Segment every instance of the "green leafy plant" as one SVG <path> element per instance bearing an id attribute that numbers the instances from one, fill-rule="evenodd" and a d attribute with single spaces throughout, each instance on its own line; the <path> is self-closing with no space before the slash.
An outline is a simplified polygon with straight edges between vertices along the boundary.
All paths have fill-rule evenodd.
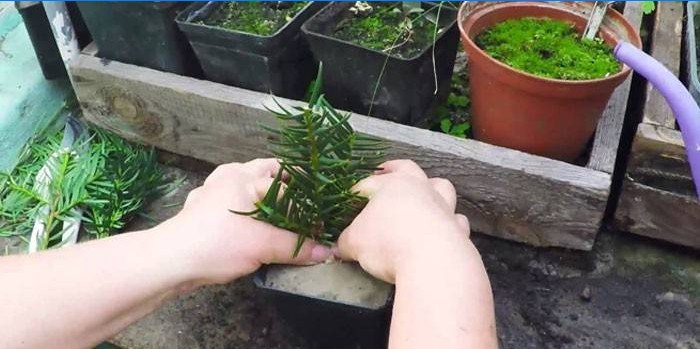
<path id="1" fill-rule="evenodd" d="M 471 128 L 470 119 L 470 105 L 468 83 L 468 75 L 466 67 L 463 67 L 453 74 L 451 81 L 451 90 L 445 103 L 439 106 L 436 111 L 436 119 L 438 123 L 433 125 L 431 129 L 445 133 L 456 137 L 465 138 L 469 137 L 469 133 Z"/>
<path id="2" fill-rule="evenodd" d="M 334 37 L 399 57 L 408 58 L 418 53 L 435 40 L 435 35 L 443 30 L 444 25 L 438 25 L 439 15 L 442 4 L 424 10 L 420 2 L 371 3 L 359 1 L 348 10 L 353 14 L 350 18 L 340 23 L 333 33 Z"/>
<path id="3" fill-rule="evenodd" d="M 233 212 L 247 215 L 299 234 L 298 244 L 293 253 L 297 254 L 304 241 L 309 238 L 325 244 L 332 244 L 368 201 L 351 189 L 360 180 L 372 173 L 382 161 L 385 147 L 382 141 L 356 133 L 348 122 L 350 114 L 337 112 L 320 93 L 322 68 L 319 69 L 308 106 L 300 107 L 284 107 L 277 102 L 275 110 L 270 109 L 280 122 L 280 128 L 267 128 L 275 137 L 273 153 L 280 159 L 281 169 L 264 198 L 256 204 L 257 209 L 252 212 Z"/>
<path id="4" fill-rule="evenodd" d="M 258 2 L 239 2 L 231 1 L 223 4 L 216 10 L 210 18 L 199 23 L 260 35 L 271 35 L 288 23 L 309 3 L 307 2 L 288 2 L 280 1 Z"/>
<path id="5" fill-rule="evenodd" d="M 470 123 L 466 122 L 454 124 L 450 118 L 443 118 L 440 123 L 440 128 L 442 132 L 450 135 L 462 138 L 467 138 L 467 133 L 471 127 Z"/>
<path id="6" fill-rule="evenodd" d="M 95 238 L 105 237 L 121 229 L 145 202 L 163 193 L 166 187 L 163 175 L 153 150 L 133 145 L 110 133 L 90 128 L 88 135 L 76 141 L 75 146 L 61 151 L 61 131 L 33 142 L 23 152 L 13 172 L 0 174 L 0 236 L 17 236 L 26 241 L 31 234 L 35 220 L 40 217 L 44 220 L 48 238 L 41 241 L 40 250 L 59 246 L 64 222 L 71 219 L 82 220 L 85 231 Z M 42 195 L 36 184 L 44 170 L 49 176 L 47 195 Z M 76 216 L 75 207 L 83 211 L 82 215 Z"/>
<path id="7" fill-rule="evenodd" d="M 641 4 L 642 12 L 647 15 L 652 13 L 655 9 L 656 8 L 655 3 L 654 1 L 642 1 Z"/>

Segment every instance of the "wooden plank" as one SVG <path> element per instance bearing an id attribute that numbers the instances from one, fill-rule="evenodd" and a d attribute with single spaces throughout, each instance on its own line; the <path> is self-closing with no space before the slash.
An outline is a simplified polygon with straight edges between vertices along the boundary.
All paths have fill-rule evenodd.
<path id="1" fill-rule="evenodd" d="M 631 88 L 632 74 L 615 90 L 597 126 L 590 157 L 587 167 L 593 169 L 612 174 L 614 170 L 619 145 L 627 108 L 628 100 Z M 631 23 L 634 28 L 640 28 L 642 23 L 642 11 L 640 2 L 627 2 L 625 6 L 624 16 Z"/>
<path id="2" fill-rule="evenodd" d="M 671 242 L 682 245 L 700 249 L 700 235 L 697 230 L 700 225 L 700 203 L 695 197 L 676 194 L 631 181 L 626 179 L 623 188 L 623 193 L 618 209 L 617 225 L 620 229 L 640 235 Z"/>
<path id="3" fill-rule="evenodd" d="M 459 209 L 470 217 L 475 230 L 485 233 L 541 246 L 559 246 L 580 249 L 590 249 L 600 226 L 610 187 L 610 175 L 597 171 L 486 144 L 477 141 L 460 139 L 442 134 L 354 114 L 350 121 L 358 131 L 386 139 L 391 143 L 390 158 L 415 158 L 432 176 L 445 176 L 454 182 L 460 197 Z M 273 117 L 262 106 L 271 104 L 271 98 L 264 94 L 83 55 L 71 67 L 77 95 L 87 119 L 100 126 L 112 130 L 129 139 L 153 145 L 172 152 L 216 163 L 245 160 L 270 154 L 266 149 L 266 134 L 260 130 L 259 123 L 273 123 Z M 296 102 L 282 99 L 283 103 L 292 104 Z"/>
<path id="4" fill-rule="evenodd" d="M 651 45 L 651 55 L 657 60 L 666 66 L 672 72 L 677 76 L 679 75 L 681 56 L 681 47 L 683 23 L 683 2 L 657 2 L 656 16 Z M 661 94 L 650 84 L 647 85 L 647 96 L 644 107 L 644 113 L 643 122 L 649 124 L 663 126 L 671 129 L 675 129 L 675 118 L 670 108 Z"/>
<path id="5" fill-rule="evenodd" d="M 694 197 L 696 194 L 681 134 L 678 130 L 673 130 L 660 126 L 645 124 L 640 124 L 632 148 L 628 169 L 628 176 L 635 181 L 658 189 Z"/>

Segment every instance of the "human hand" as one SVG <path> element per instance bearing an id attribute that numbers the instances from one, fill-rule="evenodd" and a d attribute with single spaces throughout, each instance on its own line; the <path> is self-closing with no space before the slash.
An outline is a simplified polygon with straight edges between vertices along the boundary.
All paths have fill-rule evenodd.
<path id="1" fill-rule="evenodd" d="M 170 234 L 166 241 L 174 241 L 178 246 L 190 279 L 197 285 L 213 283 L 224 283 L 253 272 L 264 264 L 288 264 L 309 265 L 324 261 L 331 255 L 330 249 L 309 240 L 306 241 L 296 258 L 292 258 L 298 235 L 244 215 L 233 213 L 229 211 L 248 212 L 255 210 L 255 204 L 265 195 L 280 167 L 277 159 L 257 159 L 246 163 L 232 163 L 219 166 L 211 173 L 202 186 L 191 191 L 181 212 L 164 224 L 166 233 Z"/>
<path id="2" fill-rule="evenodd" d="M 402 269 L 410 268 L 413 263 L 426 263 L 447 258 L 459 258 L 475 250 L 469 240 L 469 226 L 467 218 L 463 215 L 455 213 L 457 199 L 455 189 L 449 181 L 439 178 L 429 178 L 417 164 L 408 160 L 397 160 L 384 163 L 380 171 L 358 183 L 355 188 L 360 194 L 369 198 L 368 204 L 345 231 L 341 235 L 338 241 L 338 252 L 341 258 L 358 261 L 365 270 L 374 276 L 392 284 Z"/>

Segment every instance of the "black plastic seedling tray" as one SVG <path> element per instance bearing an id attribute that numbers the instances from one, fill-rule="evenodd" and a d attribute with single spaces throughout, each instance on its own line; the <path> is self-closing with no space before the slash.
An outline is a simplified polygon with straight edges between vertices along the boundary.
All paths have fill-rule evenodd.
<path id="1" fill-rule="evenodd" d="M 195 76 L 199 75 L 199 68 L 193 52 L 186 39 L 179 30 L 175 22 L 175 16 L 189 3 L 185 2 L 77 2 L 81 13 L 99 50 L 98 55 L 104 58 L 178 74 Z"/>
<path id="2" fill-rule="evenodd" d="M 433 64 L 433 46 L 429 46 L 415 56 L 407 59 L 397 57 L 380 51 L 367 48 L 333 37 L 332 33 L 354 3 L 340 2 L 333 2 L 307 21 L 302 27 L 316 60 L 324 62 L 323 77 L 324 94 L 335 107 L 401 123 L 418 126 L 427 126 L 435 110 L 445 99 L 449 92 L 458 43 L 458 29 L 456 23 L 456 11 L 445 6 L 441 9 L 440 22 L 447 27 L 436 38 L 434 45 L 435 68 Z M 384 70 L 376 96 L 374 96 L 375 87 L 382 70 Z M 424 9 L 437 5 L 423 2 Z M 438 90 L 435 95 L 435 79 L 436 75 Z"/>
<path id="3" fill-rule="evenodd" d="M 264 36 L 217 27 L 199 23 L 213 14 L 224 3 L 214 2 L 202 2 L 192 4 L 178 16 L 177 23 L 189 40 L 196 53 L 205 75 L 208 80 L 242 88 L 271 93 L 283 97 L 299 99 L 303 97 L 316 72 L 316 65 L 307 43 L 301 35 L 300 27 L 306 20 L 323 7 L 325 3 L 311 2 L 284 26 L 270 36 Z"/>

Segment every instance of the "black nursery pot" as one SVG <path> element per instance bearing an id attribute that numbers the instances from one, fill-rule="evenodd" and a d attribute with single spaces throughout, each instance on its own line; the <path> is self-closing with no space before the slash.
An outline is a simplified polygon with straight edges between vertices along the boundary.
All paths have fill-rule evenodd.
<path id="1" fill-rule="evenodd" d="M 408 59 L 401 58 L 341 40 L 332 36 L 339 23 L 350 14 L 348 10 L 355 3 L 333 2 L 306 22 L 302 27 L 316 60 L 323 62 L 323 78 L 324 94 L 335 107 L 352 111 L 362 114 L 368 114 L 373 98 L 376 83 L 386 61 L 386 66 L 371 111 L 371 116 L 405 124 L 420 126 L 427 126 L 435 110 L 447 97 L 458 44 L 458 29 L 456 25 L 456 10 L 443 6 L 440 15 L 440 24 L 445 24 L 445 29 L 436 39 L 434 45 L 435 73 L 433 63 L 433 45 L 427 47 L 417 55 Z M 438 5 L 422 3 L 425 9 Z M 435 79 L 437 75 L 438 91 L 435 95 Z"/>
<path id="2" fill-rule="evenodd" d="M 77 2 L 79 9 L 99 50 L 98 55 L 104 58 L 178 74 L 183 75 L 198 76 L 200 70 L 193 52 L 186 39 L 179 30 L 174 20 L 176 16 L 187 4 L 175 2 Z"/>
<path id="3" fill-rule="evenodd" d="M 393 301 L 393 288 L 387 285 L 390 291 L 386 292 L 386 298 L 380 297 L 383 301 L 379 303 L 351 304 L 328 294 L 329 299 L 309 295 L 287 286 L 277 285 L 269 280 L 268 276 L 273 268 L 296 268 L 287 266 L 269 266 L 261 269 L 255 274 L 254 282 L 257 287 L 261 289 L 275 307 L 280 315 L 297 333 L 305 338 L 310 346 L 314 348 L 359 349 L 385 349 L 388 342 L 388 331 Z M 357 265 L 353 263 L 359 273 L 364 273 Z M 351 288 L 354 286 L 348 283 L 347 287 Z"/>
<path id="4" fill-rule="evenodd" d="M 56 43 L 42 3 L 38 1 L 16 1 L 15 6 L 22 17 L 26 29 L 32 44 L 41 69 L 45 79 L 50 80 L 60 78 L 67 77 L 67 73 L 63 61 Z"/>
<path id="5" fill-rule="evenodd" d="M 265 36 L 196 23 L 210 17 L 223 4 L 218 2 L 193 3 L 177 17 L 177 23 L 189 40 L 200 62 L 206 78 L 211 81 L 263 92 L 270 92 L 279 96 L 298 99 L 303 97 L 316 72 L 316 68 L 311 52 L 300 31 L 301 24 L 323 7 L 323 3 L 311 2 L 298 13 L 284 26 L 270 36 Z"/>

